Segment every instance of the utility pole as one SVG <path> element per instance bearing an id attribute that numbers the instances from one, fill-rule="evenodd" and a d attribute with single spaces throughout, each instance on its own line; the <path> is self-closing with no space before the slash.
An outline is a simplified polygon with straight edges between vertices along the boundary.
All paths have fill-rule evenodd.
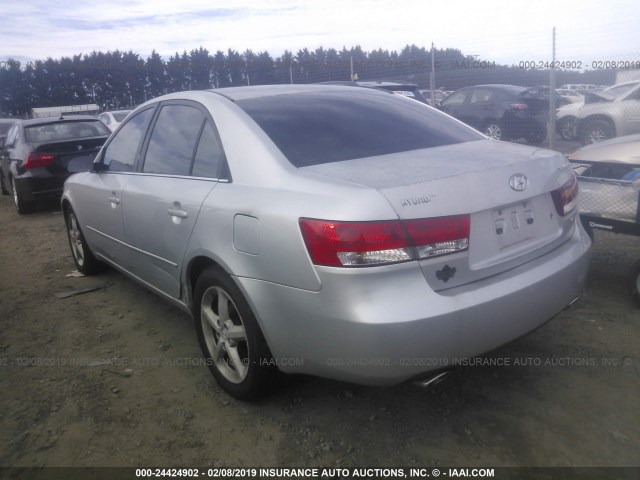
<path id="1" fill-rule="evenodd" d="M 351 54 L 350 61 L 350 80 L 353 81 L 354 81 L 353 61 L 353 56 Z"/>
<path id="2" fill-rule="evenodd" d="M 292 66 L 292 63 L 291 61 L 289 66 L 290 76 L 290 83 L 293 84 Z"/>
<path id="3" fill-rule="evenodd" d="M 553 26 L 552 37 L 552 65 L 550 71 L 550 90 L 548 131 L 549 143 L 549 148 L 554 149 L 555 145 L 556 123 L 556 94 L 555 90 L 556 86 L 556 74 L 555 70 L 556 52 L 556 30 Z"/>
<path id="4" fill-rule="evenodd" d="M 431 69 L 430 80 L 431 102 L 431 106 L 433 107 L 437 106 L 435 104 L 435 59 L 434 61 L 435 55 L 434 42 L 432 42 L 431 55 Z"/>

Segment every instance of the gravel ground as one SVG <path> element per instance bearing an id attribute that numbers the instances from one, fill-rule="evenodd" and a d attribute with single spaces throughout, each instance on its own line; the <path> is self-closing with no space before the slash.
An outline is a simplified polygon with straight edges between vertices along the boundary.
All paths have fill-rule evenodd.
<path id="1" fill-rule="evenodd" d="M 427 391 L 408 384 L 390 388 L 369 388 L 309 377 L 292 377 L 271 396 L 255 404 L 237 402 L 219 389 L 206 367 L 190 363 L 200 355 L 191 318 L 111 269 L 95 277 L 66 277 L 73 269 L 61 213 L 49 209 L 19 218 L 9 197 L 0 197 L 0 466 L 201 466 L 436 466 L 640 466 L 640 417 L 638 413 L 640 386 L 640 312 L 626 292 L 625 270 L 640 256 L 640 239 L 597 232 L 591 273 L 586 298 L 535 332 L 492 353 L 487 359 L 501 359 L 503 366 L 478 365 L 465 368 Z M 55 293 L 90 287 L 101 289 L 62 299 L 56 298 Z"/>

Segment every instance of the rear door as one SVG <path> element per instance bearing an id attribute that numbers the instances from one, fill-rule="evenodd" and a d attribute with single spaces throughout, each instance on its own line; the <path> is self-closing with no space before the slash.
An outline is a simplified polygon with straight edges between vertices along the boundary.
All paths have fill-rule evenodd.
<path id="1" fill-rule="evenodd" d="M 204 108 L 196 102 L 163 102 L 148 141 L 140 172 L 130 178 L 124 189 L 123 200 L 126 205 L 124 212 L 124 226 L 132 259 L 130 266 L 132 272 L 150 285 L 175 298 L 180 298 L 180 278 L 184 253 L 203 202 L 217 184 L 223 153 L 217 132 L 212 120 Z"/>

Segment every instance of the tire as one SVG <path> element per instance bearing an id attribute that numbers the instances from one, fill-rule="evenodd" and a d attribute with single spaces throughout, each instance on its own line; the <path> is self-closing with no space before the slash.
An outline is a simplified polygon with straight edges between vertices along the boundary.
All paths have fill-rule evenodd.
<path id="1" fill-rule="evenodd" d="M 596 120 L 588 120 L 582 129 L 581 140 L 582 144 L 585 145 L 596 143 L 615 137 L 615 129 L 609 121 L 596 119 Z"/>
<path id="2" fill-rule="evenodd" d="M 639 307 L 640 305 L 640 259 L 632 266 L 629 272 L 628 277 L 628 286 L 629 292 L 634 300 Z"/>
<path id="3" fill-rule="evenodd" d="M 544 130 L 538 129 L 540 130 L 535 130 L 526 134 L 525 139 L 528 143 L 537 145 L 541 143 L 545 140 L 546 136 L 546 132 Z"/>
<path id="4" fill-rule="evenodd" d="M 504 133 L 502 127 L 499 123 L 494 121 L 489 121 L 491 122 L 486 123 L 483 129 L 483 133 L 487 136 L 492 139 L 499 140 L 503 140 Z"/>
<path id="5" fill-rule="evenodd" d="M 576 120 L 574 117 L 565 117 L 558 122 L 557 130 L 563 140 L 570 141 L 575 140 L 577 135 L 576 131 L 577 127 Z"/>
<path id="6" fill-rule="evenodd" d="M 218 268 L 210 267 L 201 274 L 196 283 L 193 306 L 193 311 L 196 330 L 203 354 L 218 384 L 230 395 L 241 400 L 253 400 L 264 396 L 275 382 L 279 374 L 260 328 L 248 303 L 235 283 L 228 275 Z"/>
<path id="7" fill-rule="evenodd" d="M 65 221 L 68 239 L 71 251 L 77 270 L 86 275 L 90 275 L 101 272 L 107 267 L 104 263 L 96 259 L 85 240 L 76 217 L 74 211 L 69 207 L 65 214 Z"/>
<path id="8" fill-rule="evenodd" d="M 0 194 L 4 195 L 8 195 L 11 193 L 10 192 L 7 188 L 6 184 L 5 183 L 4 174 L 3 176 L 1 169 L 0 171 Z"/>
<path id="9" fill-rule="evenodd" d="M 35 202 L 29 201 L 24 200 L 23 195 L 17 187 L 16 183 L 14 178 L 12 176 L 11 181 L 11 186 L 15 205 L 16 209 L 19 214 L 24 214 L 33 212 L 35 208 Z"/>

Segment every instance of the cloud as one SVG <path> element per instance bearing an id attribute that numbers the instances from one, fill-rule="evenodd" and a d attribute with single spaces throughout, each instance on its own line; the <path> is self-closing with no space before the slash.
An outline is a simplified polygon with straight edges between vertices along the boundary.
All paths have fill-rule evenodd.
<path id="1" fill-rule="evenodd" d="M 213 52 L 226 49 L 268 51 L 276 57 L 286 50 L 351 47 L 358 44 L 365 50 L 378 49 L 400 50 L 406 43 L 429 47 L 432 41 L 440 48 L 458 48 L 467 54 L 474 54 L 503 63 L 514 63 L 520 60 L 546 60 L 551 58 L 551 29 L 556 25 L 558 58 L 569 60 L 614 59 L 640 60 L 639 8 L 632 0 L 613 0 L 605 4 L 574 0 L 563 2 L 544 1 L 523 3 L 504 0 L 494 0 L 491 10 L 479 3 L 455 0 L 435 4 L 418 0 L 352 0 L 294 1 L 284 0 L 218 0 L 190 0 L 181 2 L 161 0 L 61 1 L 32 0 L 3 6 L 3 28 L 0 34 L 0 60 L 10 57 L 34 59 L 55 58 L 94 51 L 131 50 L 145 57 L 154 49 L 164 56 L 202 46 Z"/>

